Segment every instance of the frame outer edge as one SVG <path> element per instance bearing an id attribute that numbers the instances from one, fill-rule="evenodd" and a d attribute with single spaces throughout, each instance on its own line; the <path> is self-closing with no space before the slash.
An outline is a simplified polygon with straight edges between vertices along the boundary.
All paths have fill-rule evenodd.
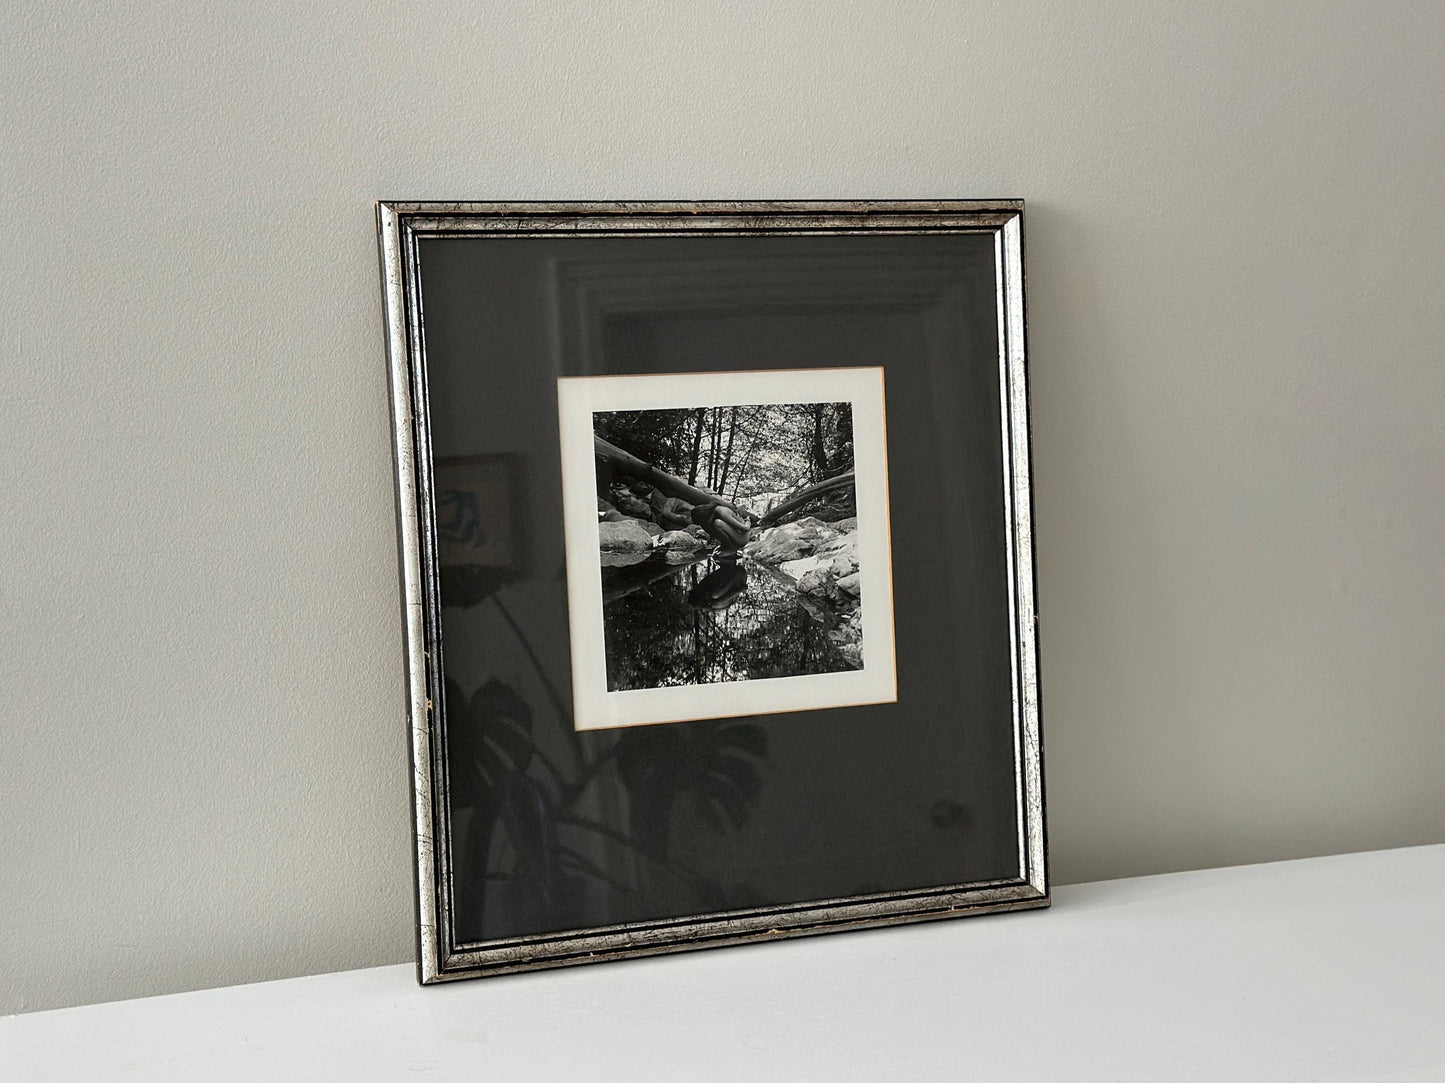
<path id="1" fill-rule="evenodd" d="M 995 911 L 1049 906 L 1037 657 L 1036 566 L 1033 547 L 1032 476 L 1025 337 L 1022 199 L 917 201 L 575 202 L 377 202 L 377 220 L 391 400 L 413 795 L 418 980 L 425 983 L 795 936 Z M 437 711 L 430 698 L 434 659 L 428 651 L 430 593 L 422 571 L 430 549 L 420 500 L 427 496 L 425 431 L 425 375 L 412 355 L 413 339 L 419 332 L 414 262 L 417 237 L 435 234 L 515 234 L 517 219 L 543 233 L 575 226 L 626 235 L 645 222 L 664 233 L 697 232 L 710 216 L 726 232 L 786 234 L 803 231 L 829 218 L 846 233 L 891 232 L 887 219 L 911 219 L 907 232 L 992 232 L 1000 255 L 997 268 L 1004 393 L 1008 515 L 1011 533 L 1017 777 L 1023 878 L 1002 889 L 984 884 L 958 885 L 959 897 L 942 908 L 907 908 L 906 892 L 893 896 L 894 905 L 852 900 L 819 900 L 833 905 L 808 907 L 821 921 L 778 914 L 759 927 L 761 915 L 692 915 L 686 922 L 695 939 L 680 938 L 660 924 L 644 923 L 565 939 L 582 952 L 544 943 L 450 946 L 449 905 L 442 881 L 450 872 L 437 866 L 438 844 L 446 840 Z"/>
<path id="2" fill-rule="evenodd" d="M 1031 885 L 1048 897 L 1046 813 L 1043 795 L 1043 742 L 1041 724 L 1038 636 L 1037 578 L 1032 495 L 1032 446 L 1026 334 L 1026 276 L 1024 254 L 1024 216 L 1021 202 L 1016 220 L 1003 227 L 1004 277 L 1010 387 L 1011 455 L 1013 459 L 1014 519 L 1017 536 L 1015 578 L 1020 601 L 1018 662 L 1020 670 L 1022 747 L 1020 764 L 1024 772 L 1026 809 L 1028 822 L 1027 877 Z"/>
<path id="3" fill-rule="evenodd" d="M 739 215 L 776 216 L 840 215 L 863 218 L 874 214 L 940 216 L 963 214 L 979 217 L 992 214 L 1004 219 L 1022 213 L 1023 199 L 960 199 L 928 200 L 834 200 L 580 201 L 535 201 L 515 200 L 493 201 L 385 201 L 380 204 L 401 218 L 416 214 L 438 219 L 465 217 L 573 217 L 674 216 L 678 217 Z"/>
<path id="4" fill-rule="evenodd" d="M 404 234 L 407 227 L 394 204 L 377 203 L 377 221 L 382 273 L 382 295 L 390 390 L 401 601 L 404 633 L 403 652 L 407 675 L 407 714 L 412 782 L 417 966 L 418 981 L 424 984 L 438 980 L 441 968 L 435 876 L 431 713 L 428 699 L 424 631 L 413 402 L 407 344 Z"/>

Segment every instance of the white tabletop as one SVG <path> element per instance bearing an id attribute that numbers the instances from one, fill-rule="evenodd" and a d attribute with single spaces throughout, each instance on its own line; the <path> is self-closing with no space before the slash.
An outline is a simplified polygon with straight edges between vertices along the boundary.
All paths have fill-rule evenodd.
<path id="1" fill-rule="evenodd" d="M 1053 910 L 975 918 L 419 988 L 408 965 L 0 1018 L 0 1078 L 20 1081 L 127 1079 L 281 1080 L 524 1079 L 713 1080 L 1205 1080 L 1216 1083 L 1256 1080 L 1445 1081 L 1445 850 L 1445 845 L 1096 883 L 1057 889 Z"/>

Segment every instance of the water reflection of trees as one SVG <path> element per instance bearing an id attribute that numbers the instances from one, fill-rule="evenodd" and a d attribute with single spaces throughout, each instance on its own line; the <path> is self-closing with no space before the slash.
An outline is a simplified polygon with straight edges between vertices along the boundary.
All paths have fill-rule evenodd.
<path id="1" fill-rule="evenodd" d="M 827 609 L 804 598 L 767 568 L 747 562 L 748 588 L 732 605 L 719 611 L 689 605 L 688 594 L 719 565 L 713 559 L 681 567 L 636 589 L 617 594 L 616 579 L 642 574 L 639 568 L 603 570 L 604 591 L 611 599 L 604 605 L 604 626 L 609 690 L 614 691 L 845 671 L 851 668 L 826 635 L 833 619 Z M 648 571 L 661 570 L 649 563 Z"/>

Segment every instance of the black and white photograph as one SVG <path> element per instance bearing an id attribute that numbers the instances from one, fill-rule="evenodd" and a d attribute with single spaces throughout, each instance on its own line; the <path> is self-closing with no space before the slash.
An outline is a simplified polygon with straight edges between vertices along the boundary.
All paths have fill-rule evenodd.
<path id="1" fill-rule="evenodd" d="M 603 613 L 609 691 L 862 669 L 863 650 L 851 403 L 841 402 L 718 406 L 687 409 L 606 412 L 594 414 Z"/>
<path id="2" fill-rule="evenodd" d="M 564 483 L 590 479 L 592 502 L 584 508 L 575 484 L 568 487 L 569 576 L 574 583 L 573 657 L 581 674 L 604 673 L 602 682 L 578 681 L 578 729 L 595 719 L 618 725 L 604 705 L 620 696 L 652 710 L 642 721 L 665 721 L 886 701 L 893 683 L 891 604 L 887 560 L 886 464 L 882 456 L 881 372 L 855 369 L 562 380 Z M 660 393 L 687 405 L 642 406 Z M 611 404 L 638 403 L 638 408 L 596 409 Z"/>

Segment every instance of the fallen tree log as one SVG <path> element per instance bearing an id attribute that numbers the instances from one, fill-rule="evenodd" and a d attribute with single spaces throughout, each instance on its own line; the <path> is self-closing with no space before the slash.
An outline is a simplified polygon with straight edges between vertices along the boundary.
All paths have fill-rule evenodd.
<path id="1" fill-rule="evenodd" d="M 760 519 L 758 525 L 764 527 L 774 525 L 780 521 L 782 517 L 806 504 L 821 494 L 845 487 L 852 487 L 855 483 L 855 472 L 851 470 L 818 483 L 789 498 L 771 509 Z"/>
<path id="2" fill-rule="evenodd" d="M 666 495 L 683 500 L 693 505 L 717 504 L 740 512 L 733 502 L 665 472 L 601 438 L 595 436 L 594 441 L 596 457 L 612 466 L 618 472 L 645 481 Z"/>
<path id="3" fill-rule="evenodd" d="M 595 456 L 620 473 L 646 482 L 662 493 L 696 506 L 716 505 L 727 508 L 748 521 L 756 520 L 757 527 L 775 526 L 784 516 L 822 494 L 855 485 L 855 472 L 851 470 L 813 485 L 784 501 L 759 518 L 727 499 L 691 484 L 654 466 L 598 436 L 594 436 Z"/>

